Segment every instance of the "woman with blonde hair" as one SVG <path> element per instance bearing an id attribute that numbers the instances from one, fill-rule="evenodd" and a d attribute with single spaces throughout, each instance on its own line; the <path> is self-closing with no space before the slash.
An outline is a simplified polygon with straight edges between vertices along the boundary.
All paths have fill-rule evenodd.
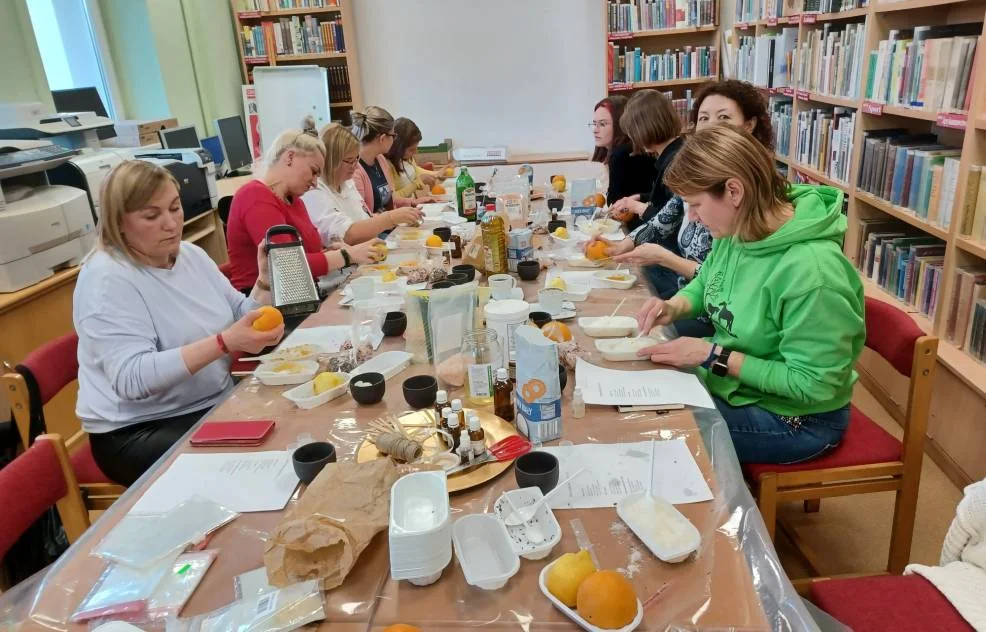
<path id="1" fill-rule="evenodd" d="M 323 245 L 328 246 L 334 242 L 341 241 L 351 245 L 359 244 L 403 223 L 418 224 L 423 216 L 421 211 L 413 207 L 405 207 L 384 212 L 371 217 L 352 179 L 357 167 L 359 142 L 349 129 L 333 122 L 323 127 L 319 136 L 326 150 L 323 170 L 315 188 L 308 191 L 302 197 L 309 216 L 319 233 Z"/>
<path id="2" fill-rule="evenodd" d="M 176 179 L 162 167 L 143 161 L 125 161 L 111 172 L 102 186 L 102 208 L 97 245 L 83 263 L 73 296 L 73 323 L 78 336 L 79 390 L 76 411 L 88 436 L 96 462 L 111 479 L 126 486 L 132 483 L 225 396 L 232 383 L 229 375 L 230 353 L 254 354 L 281 340 L 283 325 L 262 333 L 251 328 L 261 303 L 269 302 L 267 269 L 257 248 L 253 255 L 260 274 L 249 298 L 236 290 L 202 249 L 182 240 L 183 214 Z"/>
<path id="3" fill-rule="evenodd" d="M 240 188 L 233 197 L 227 229 L 230 275 L 234 287 L 244 290 L 255 283 L 258 271 L 256 257 L 257 247 L 265 240 L 267 231 L 273 226 L 286 224 L 295 227 L 301 236 L 309 267 L 316 278 L 351 265 L 374 262 L 380 257 L 375 245 L 380 240 L 370 240 L 351 247 L 324 251 L 319 233 L 310 218 L 301 197 L 315 185 L 324 167 L 326 150 L 322 142 L 308 133 L 297 130 L 286 130 L 275 139 L 265 158 L 266 168 L 261 179 L 251 181 Z"/>
<path id="4" fill-rule="evenodd" d="M 430 198 L 417 199 L 396 195 L 394 184 L 389 176 L 389 170 L 385 154 L 390 150 L 396 137 L 394 117 L 386 110 L 376 106 L 369 106 L 362 112 L 353 112 L 351 116 L 353 124 L 351 130 L 360 142 L 358 166 L 354 175 L 354 182 L 367 207 L 374 215 L 387 210 L 415 205 L 420 203 L 434 201 Z"/>
<path id="5" fill-rule="evenodd" d="M 776 172 L 772 155 L 746 130 L 727 125 L 718 125 L 696 132 L 686 142 L 664 176 L 668 186 L 688 204 L 688 214 L 707 226 L 715 239 L 713 248 L 697 276 L 670 300 L 650 298 L 638 315 L 641 331 L 705 313 L 715 326 L 712 340 L 684 337 L 640 351 L 654 362 L 682 368 L 697 368 L 727 424 L 741 462 L 791 463 L 813 459 L 839 444 L 849 421 L 849 405 L 856 376 L 853 368 L 864 344 L 863 291 L 859 276 L 841 250 L 847 222 L 842 213 L 843 192 L 830 186 L 790 185 Z"/>

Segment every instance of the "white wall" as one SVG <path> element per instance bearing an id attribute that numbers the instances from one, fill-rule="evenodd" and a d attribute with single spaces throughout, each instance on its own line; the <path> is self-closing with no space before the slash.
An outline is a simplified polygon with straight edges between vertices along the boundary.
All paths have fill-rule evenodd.
<path id="1" fill-rule="evenodd" d="M 591 120 L 593 104 L 605 95 L 605 17 L 603 0 L 360 0 L 353 2 L 364 102 L 388 109 L 393 115 L 411 117 L 421 129 L 426 143 L 451 136 L 458 145 L 508 145 L 513 152 L 590 151 L 593 142 L 587 124 Z"/>

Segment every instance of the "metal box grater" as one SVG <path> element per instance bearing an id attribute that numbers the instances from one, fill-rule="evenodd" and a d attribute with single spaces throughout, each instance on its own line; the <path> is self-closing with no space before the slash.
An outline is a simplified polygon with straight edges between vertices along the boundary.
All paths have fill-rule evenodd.
<path id="1" fill-rule="evenodd" d="M 317 288 L 307 261 L 300 234 L 295 228 L 289 225 L 276 225 L 267 230 L 265 241 L 265 251 L 268 259 L 272 305 L 278 309 L 286 316 L 293 316 L 309 314 L 318 310 L 320 302 Z M 272 243 L 271 238 L 278 235 L 291 235 L 291 241 Z"/>

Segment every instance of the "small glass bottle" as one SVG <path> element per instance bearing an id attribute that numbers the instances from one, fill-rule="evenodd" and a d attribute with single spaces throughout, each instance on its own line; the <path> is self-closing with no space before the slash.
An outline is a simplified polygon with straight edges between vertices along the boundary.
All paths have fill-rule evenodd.
<path id="1" fill-rule="evenodd" d="M 465 332 L 460 351 L 466 365 L 466 400 L 472 407 L 487 406 L 493 403 L 493 379 L 496 367 L 501 365 L 500 348 L 497 332 L 491 329 L 475 329 Z"/>
<path id="2" fill-rule="evenodd" d="M 478 415 L 474 413 L 470 413 L 468 424 L 468 434 L 473 453 L 476 457 L 482 455 L 486 450 L 486 446 L 485 433 L 481 425 Z"/>
<path id="3" fill-rule="evenodd" d="M 576 387 L 573 392 L 572 409 L 574 418 L 579 419 L 584 417 L 586 413 L 585 403 L 583 397 L 581 388 Z"/>
<path id="4" fill-rule="evenodd" d="M 449 430 L 447 423 L 448 414 L 452 414 L 452 410 L 450 406 L 445 406 L 442 410 L 439 420 L 439 424 L 437 428 L 446 432 L 450 431 Z"/>
<path id="5" fill-rule="evenodd" d="M 453 399 L 451 403 L 451 408 L 452 412 L 456 414 L 459 422 L 459 428 L 463 430 L 466 426 L 465 412 L 462 405 L 462 401 L 459 399 Z"/>
<path id="6" fill-rule="evenodd" d="M 513 386 L 506 368 L 498 368 L 496 374 L 496 378 L 494 384 L 494 414 L 506 421 L 513 422 L 515 415 L 514 405 L 512 399 Z"/>
<path id="7" fill-rule="evenodd" d="M 462 240 L 460 236 L 456 234 L 453 234 L 451 240 L 452 246 L 451 257 L 455 259 L 462 259 Z"/>
<path id="8" fill-rule="evenodd" d="M 454 451 L 458 456 L 461 465 L 466 465 L 470 463 L 474 460 L 473 452 L 470 444 L 465 441 L 461 441 L 458 449 Z"/>
<path id="9" fill-rule="evenodd" d="M 443 409 L 449 405 L 448 400 L 448 393 L 444 390 L 437 390 L 436 399 L 434 407 L 436 424 L 436 428 L 441 428 L 443 424 L 444 418 Z"/>
<path id="10" fill-rule="evenodd" d="M 452 446 L 453 451 L 458 451 L 460 445 L 461 435 L 461 427 L 458 416 L 454 411 L 450 411 L 446 417 L 446 424 L 448 428 L 448 431 L 452 438 L 453 443 Z"/>

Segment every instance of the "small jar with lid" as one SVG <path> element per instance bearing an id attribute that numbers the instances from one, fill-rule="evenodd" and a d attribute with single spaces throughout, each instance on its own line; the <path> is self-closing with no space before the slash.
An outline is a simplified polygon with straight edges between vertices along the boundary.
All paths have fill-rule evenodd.
<path id="1" fill-rule="evenodd" d="M 498 335 L 495 330 L 486 328 L 472 330 L 465 333 L 460 350 L 466 369 L 466 399 L 472 406 L 487 406 L 493 403 L 493 384 L 496 369 L 502 365 Z"/>
<path id="2" fill-rule="evenodd" d="M 473 412 L 469 414 L 468 423 L 468 434 L 474 456 L 481 456 L 486 450 L 486 446 L 485 433 L 481 425 L 480 420 L 477 414 Z"/>

